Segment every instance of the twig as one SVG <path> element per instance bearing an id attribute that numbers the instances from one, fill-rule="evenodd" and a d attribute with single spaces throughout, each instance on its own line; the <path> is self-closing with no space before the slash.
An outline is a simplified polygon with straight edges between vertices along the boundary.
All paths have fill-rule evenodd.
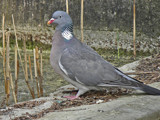
<path id="1" fill-rule="evenodd" d="M 16 41 L 16 45 L 18 52 L 18 53 L 20 60 L 22 68 L 24 74 L 25 76 L 25 72 L 24 67 L 22 61 L 22 60 L 19 49 L 18 44 L 17 35 L 15 26 L 13 14 L 12 13 L 12 18 L 14 30 Z"/>
<path id="2" fill-rule="evenodd" d="M 134 50 L 133 55 L 134 53 L 134 57 L 136 57 L 136 45 L 135 41 L 136 37 L 136 19 L 135 6 L 135 0 L 133 0 L 133 42 Z"/>
<path id="3" fill-rule="evenodd" d="M 31 95 L 33 95 L 31 91 L 31 89 L 27 81 L 27 80 L 24 67 L 22 61 L 22 60 L 19 49 L 18 44 L 17 35 L 15 26 L 13 14 L 12 13 L 12 18 L 13 24 L 15 35 L 16 41 L 16 45 L 18 52 L 18 53 L 20 60 L 22 68 L 22 70 L 24 74 L 26 83 L 27 83 L 28 88 L 31 93 Z"/>
<path id="4" fill-rule="evenodd" d="M 84 1 L 82 0 L 81 1 L 81 41 L 84 42 L 83 33 L 83 5 Z"/>
<path id="5" fill-rule="evenodd" d="M 18 45 L 17 35 L 15 26 L 13 14 L 12 13 L 12 18 L 14 30 L 16 41 L 16 45 L 18 52 L 18 56 L 19 54 L 20 61 L 22 68 L 22 70 L 25 76 L 25 72 L 24 67 L 23 65 L 21 56 Z M 26 78 L 25 77 L 25 79 L 26 79 Z"/>
<path id="6" fill-rule="evenodd" d="M 30 92 L 33 99 L 35 98 L 34 93 L 35 92 L 33 92 L 28 80 L 28 73 L 27 64 L 27 60 L 26 47 L 26 37 L 24 37 L 23 46 L 24 44 L 24 57 L 25 71 L 25 80 Z"/>
<path id="7" fill-rule="evenodd" d="M 32 72 L 31 63 L 30 55 L 28 55 L 29 66 L 30 76 L 32 84 L 32 90 L 34 94 L 34 85 Z M 35 99 L 35 96 L 34 97 Z"/>
<path id="8" fill-rule="evenodd" d="M 8 105 L 10 93 L 10 86 L 9 88 L 10 84 L 10 77 L 9 68 L 10 70 L 9 65 L 9 38 L 10 36 L 8 31 L 6 34 L 7 41 L 6 54 L 6 80 L 5 84 L 6 92 L 6 105 Z"/>
<path id="9" fill-rule="evenodd" d="M 9 70 L 10 78 L 10 84 L 11 82 L 10 86 L 11 84 L 12 94 L 14 99 L 15 105 L 17 102 L 17 100 L 14 88 L 12 76 L 11 69 L 9 65 L 10 72 Z"/>
<path id="10" fill-rule="evenodd" d="M 40 50 L 40 58 L 41 62 L 40 60 L 41 65 L 41 69 L 40 72 L 41 76 L 39 77 L 41 77 L 41 81 L 39 82 L 41 82 L 41 86 L 40 90 L 42 97 L 43 95 L 43 64 L 42 60 L 43 62 L 42 55 L 42 47 Z"/>
<path id="11" fill-rule="evenodd" d="M 128 72 L 124 74 L 130 75 L 134 75 L 145 74 L 160 74 L 157 72 Z"/>
<path id="12" fill-rule="evenodd" d="M 37 71 L 36 58 L 36 54 L 35 49 L 33 49 L 34 53 L 34 64 L 35 76 L 36 81 L 37 93 L 38 97 L 40 97 L 39 90 L 39 84 L 37 76 Z"/>
<path id="13" fill-rule="evenodd" d="M 42 52 L 42 48 L 40 49 L 40 53 L 41 65 L 41 76 L 43 76 L 43 61 L 42 56 L 43 58 Z"/>
<path id="14" fill-rule="evenodd" d="M 27 60 L 26 47 L 26 37 L 24 36 L 23 44 L 24 48 L 24 59 L 25 71 L 25 76 L 27 83 L 28 81 L 28 75 L 27 64 Z"/>
<path id="15" fill-rule="evenodd" d="M 69 9 L 68 4 L 68 0 L 66 0 L 66 11 L 68 15 L 69 13 Z"/>
<path id="16" fill-rule="evenodd" d="M 3 39 L 3 66 L 4 78 L 5 84 L 6 82 L 6 69 L 5 66 L 6 68 L 6 63 L 5 50 L 5 31 L 4 31 L 5 17 L 3 13 L 2 25 Z M 5 91 L 7 91 L 7 90 L 5 86 Z M 4 85 L 6 86 L 6 84 Z"/>
<path id="17" fill-rule="evenodd" d="M 159 76 L 152 78 L 154 79 L 150 79 L 152 80 L 148 83 L 146 84 L 151 84 L 153 82 L 157 79 L 160 79 L 160 75 L 157 75 Z"/>
<path id="18" fill-rule="evenodd" d="M 18 71 L 19 67 L 18 66 L 17 53 L 17 47 L 15 45 L 15 94 L 17 99 L 18 97 L 17 98 L 18 89 Z"/>
<path id="19" fill-rule="evenodd" d="M 118 55 L 118 60 L 120 57 L 120 53 L 119 40 L 119 32 L 117 30 L 117 43 Z"/>
<path id="20" fill-rule="evenodd" d="M 43 96 L 43 91 L 42 82 L 42 78 L 40 69 L 39 60 L 38 47 L 36 47 L 36 62 L 37 68 L 39 79 L 39 83 L 40 91 L 40 95 Z"/>

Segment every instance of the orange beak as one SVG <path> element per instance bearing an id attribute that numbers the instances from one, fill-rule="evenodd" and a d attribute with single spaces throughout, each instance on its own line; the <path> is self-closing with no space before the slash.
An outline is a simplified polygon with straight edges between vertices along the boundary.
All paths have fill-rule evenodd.
<path id="1" fill-rule="evenodd" d="M 54 20 L 56 19 L 52 18 L 46 23 L 49 25 L 54 22 Z"/>

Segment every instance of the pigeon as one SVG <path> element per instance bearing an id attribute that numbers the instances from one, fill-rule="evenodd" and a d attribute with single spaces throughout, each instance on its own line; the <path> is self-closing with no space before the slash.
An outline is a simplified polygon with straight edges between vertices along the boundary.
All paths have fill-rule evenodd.
<path id="1" fill-rule="evenodd" d="M 143 91 L 148 94 L 153 95 L 160 95 L 160 90 L 157 89 L 144 84 L 144 83 L 137 80 L 125 74 L 117 68 L 115 67 L 107 61 L 102 58 L 98 53 L 84 43 L 77 39 L 73 33 L 73 23 L 71 18 L 66 12 L 62 11 L 57 11 L 53 13 L 52 17 L 48 22 L 48 24 L 52 24 L 52 23 L 56 24 L 55 32 L 53 37 L 52 40 L 52 46 L 50 56 L 50 61 L 51 65 L 56 73 L 57 73 L 61 76 L 67 81 L 77 88 L 78 88 L 78 93 L 74 96 L 66 96 L 67 99 L 73 100 L 77 98 L 85 93 L 90 90 L 99 90 L 100 88 L 115 87 L 131 88 Z"/>

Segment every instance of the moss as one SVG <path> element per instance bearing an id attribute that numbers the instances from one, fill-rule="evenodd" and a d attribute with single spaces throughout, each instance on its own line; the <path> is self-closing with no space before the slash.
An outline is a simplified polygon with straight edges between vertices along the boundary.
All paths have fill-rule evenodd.
<path id="1" fill-rule="evenodd" d="M 119 50 L 120 54 L 118 59 L 118 50 L 114 49 L 102 48 L 92 48 L 105 59 L 110 62 L 117 67 L 121 66 L 128 63 L 132 62 L 136 60 L 138 60 L 144 57 L 152 55 L 151 54 L 149 51 L 145 52 L 141 51 L 137 51 L 136 50 L 137 54 L 135 59 L 133 55 L 133 50 L 128 51 L 125 49 L 121 49 Z"/>
<path id="2" fill-rule="evenodd" d="M 121 66 L 127 63 L 134 62 L 132 61 L 138 60 L 143 57 L 145 57 L 151 55 L 151 54 L 148 50 L 147 52 L 139 51 L 135 52 L 137 53 L 136 60 L 133 55 L 133 50 L 128 51 L 125 49 L 121 49 L 120 47 L 119 52 L 119 58 L 118 55 L 118 51 L 117 49 L 101 48 L 92 48 L 105 59 L 110 62 L 116 66 Z M 30 39 L 26 41 L 26 47 L 27 49 L 31 49 L 31 50 L 35 48 L 36 45 L 38 48 L 42 48 L 44 50 L 50 51 L 51 49 L 51 45 L 46 45 L 38 41 L 33 41 Z M 14 48 L 15 44 L 15 37 L 13 36 L 11 36 L 10 40 L 10 44 L 11 48 Z M 22 49 L 23 49 L 23 40 L 18 40 L 19 48 Z M 2 40 L 0 40 L 0 45 L 2 48 Z M 153 51 L 152 54 L 157 52 L 155 51 Z"/>
<path id="3" fill-rule="evenodd" d="M 102 48 L 94 48 L 94 47 L 92 48 L 100 54 L 113 55 L 117 56 L 115 55 L 118 55 L 118 50 L 114 49 Z M 133 50 L 127 51 L 126 49 L 122 49 L 120 48 L 119 52 L 120 50 L 120 56 L 128 56 L 132 57 L 133 55 Z M 152 54 L 148 51 L 147 52 L 141 51 L 136 51 L 137 57 L 142 56 L 148 56 Z M 153 52 L 155 52 L 154 50 Z"/>
<path id="4" fill-rule="evenodd" d="M 26 48 L 29 49 L 34 49 L 36 45 L 38 48 L 42 48 L 44 50 L 50 50 L 51 49 L 51 45 L 45 45 L 42 43 L 38 41 L 34 41 L 28 40 L 26 42 Z M 15 37 L 12 37 L 11 35 L 10 40 L 10 47 L 13 48 L 14 48 L 14 47 L 16 44 Z M 18 40 L 18 44 L 20 49 L 23 49 L 23 40 Z M 0 39 L 0 47 L 4 46 L 3 45 L 2 39 Z"/>

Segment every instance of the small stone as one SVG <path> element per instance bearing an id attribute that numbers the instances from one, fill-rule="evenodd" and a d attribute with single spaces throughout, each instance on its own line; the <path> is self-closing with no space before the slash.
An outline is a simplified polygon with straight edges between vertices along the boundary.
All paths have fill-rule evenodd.
<path id="1" fill-rule="evenodd" d="M 58 100 L 55 101 L 58 103 L 62 103 L 62 101 Z"/>
<path id="2" fill-rule="evenodd" d="M 104 112 L 104 110 L 98 110 L 98 112 Z"/>
<path id="3" fill-rule="evenodd" d="M 97 103 L 96 104 L 102 103 L 104 100 L 99 100 L 95 102 Z"/>

